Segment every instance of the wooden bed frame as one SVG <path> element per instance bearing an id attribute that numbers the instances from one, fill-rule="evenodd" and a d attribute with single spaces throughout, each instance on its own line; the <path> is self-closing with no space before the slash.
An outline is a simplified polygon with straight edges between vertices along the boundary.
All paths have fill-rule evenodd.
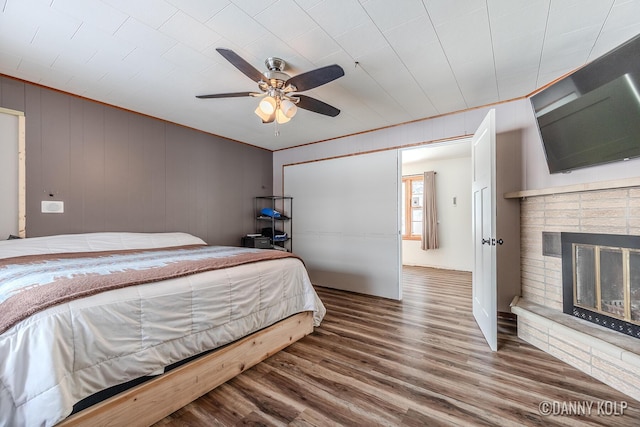
<path id="1" fill-rule="evenodd" d="M 192 361 L 77 413 L 56 425 L 61 427 L 80 426 L 150 426 L 232 378 L 314 331 L 313 330 L 313 312 L 303 312 L 287 318 L 275 324 Z"/>

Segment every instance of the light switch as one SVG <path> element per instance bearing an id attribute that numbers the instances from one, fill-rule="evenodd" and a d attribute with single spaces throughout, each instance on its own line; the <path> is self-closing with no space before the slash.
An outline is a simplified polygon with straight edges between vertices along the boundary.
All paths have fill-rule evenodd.
<path id="1" fill-rule="evenodd" d="M 44 213 L 64 213 L 64 202 L 62 201 L 41 201 L 41 212 Z"/>

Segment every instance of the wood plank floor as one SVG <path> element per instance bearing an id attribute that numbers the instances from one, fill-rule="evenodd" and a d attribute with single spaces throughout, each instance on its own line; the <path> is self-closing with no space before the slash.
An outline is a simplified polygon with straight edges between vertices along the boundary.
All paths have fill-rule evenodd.
<path id="1" fill-rule="evenodd" d="M 231 426 L 235 425 L 298 426 L 375 426 L 636 426 L 640 425 L 640 403 L 626 396 L 518 339 L 513 322 L 502 321 L 499 328 L 499 352 L 491 353 L 471 315 L 471 273 L 412 267 L 403 267 L 404 301 L 400 302 L 323 288 L 317 290 L 327 309 L 327 314 L 321 326 L 313 333 L 156 424 L 160 426 Z M 539 404 L 549 400 L 555 405 L 593 402 L 590 415 L 540 415 Z M 627 402 L 627 409 L 616 408 L 621 415 L 607 415 L 597 407 L 600 402 Z M 606 403 L 609 414 L 614 407 Z"/>

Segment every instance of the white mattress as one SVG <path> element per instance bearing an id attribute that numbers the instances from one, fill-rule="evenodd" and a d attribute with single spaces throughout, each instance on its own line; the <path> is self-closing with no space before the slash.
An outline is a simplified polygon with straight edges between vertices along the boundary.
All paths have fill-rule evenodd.
<path id="1" fill-rule="evenodd" d="M 319 325 L 325 313 L 324 307 L 314 291 L 302 262 L 294 258 L 286 258 L 202 273 L 185 277 L 110 291 L 50 308 L 20 322 L 0 336 L 0 425 L 46 426 L 55 424 L 70 414 L 75 403 L 96 392 L 141 376 L 161 373 L 165 366 L 210 349 L 226 344 L 301 311 L 314 311 L 314 324 Z M 80 252 L 91 250 L 132 249 L 202 243 L 200 239 L 181 233 L 146 234 L 142 233 L 94 233 L 92 234 L 59 236 L 0 242 L 0 259 L 30 253 Z"/>

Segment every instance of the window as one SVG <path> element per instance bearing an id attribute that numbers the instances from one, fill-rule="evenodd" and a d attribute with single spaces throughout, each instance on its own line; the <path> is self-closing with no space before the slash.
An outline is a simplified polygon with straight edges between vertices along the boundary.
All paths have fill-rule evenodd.
<path id="1" fill-rule="evenodd" d="M 421 240 L 423 216 L 423 190 L 424 180 L 423 175 L 414 175 L 410 176 L 402 176 L 402 236 L 403 240 Z"/>

